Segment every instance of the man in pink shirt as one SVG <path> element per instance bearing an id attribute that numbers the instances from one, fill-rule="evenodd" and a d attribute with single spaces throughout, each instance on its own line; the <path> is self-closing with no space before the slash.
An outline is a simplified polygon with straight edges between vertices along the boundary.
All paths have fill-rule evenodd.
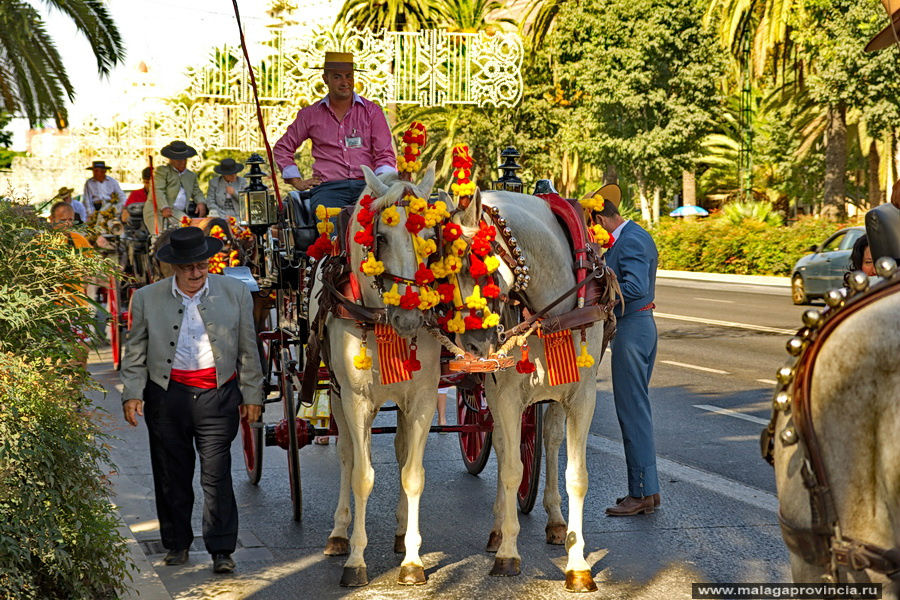
<path id="1" fill-rule="evenodd" d="M 299 111 L 297 117 L 274 147 L 275 159 L 285 181 L 300 191 L 312 188 L 312 208 L 322 205 L 329 207 L 339 207 L 355 203 L 365 186 L 361 166 L 366 165 L 377 174 L 396 171 L 396 161 L 390 129 L 383 111 L 379 106 L 355 93 L 353 54 L 326 51 L 323 79 L 328 89 L 327 97 Z M 304 179 L 294 161 L 294 153 L 307 138 L 312 141 L 313 171 L 311 177 Z"/>

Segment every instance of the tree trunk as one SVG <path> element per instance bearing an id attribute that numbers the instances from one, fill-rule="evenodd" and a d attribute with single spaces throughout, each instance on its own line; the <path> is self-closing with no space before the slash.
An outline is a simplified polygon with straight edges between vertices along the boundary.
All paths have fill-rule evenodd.
<path id="1" fill-rule="evenodd" d="M 685 206 L 689 206 L 696 205 L 696 180 L 694 170 L 684 170 L 682 173 L 682 204 Z"/>
<path id="2" fill-rule="evenodd" d="M 841 105 L 828 107 L 825 137 L 826 150 L 825 155 L 824 201 L 822 216 L 829 220 L 837 220 L 845 214 L 845 176 L 847 157 L 846 106 Z"/>
<path id="3" fill-rule="evenodd" d="M 880 158 L 876 140 L 872 139 L 870 143 L 868 157 L 867 190 L 868 208 L 873 208 L 882 203 L 881 187 L 879 177 Z"/>
<path id="4" fill-rule="evenodd" d="M 656 224 L 659 222 L 660 210 L 661 192 L 660 188 L 656 187 L 655 186 L 653 194 L 652 215 L 652 223 Z"/>
<path id="5" fill-rule="evenodd" d="M 618 184 L 618 176 L 617 171 L 615 165 L 610 163 L 606 165 L 603 177 L 603 185 L 614 184 Z"/>
<path id="6" fill-rule="evenodd" d="M 643 177 L 640 173 L 636 173 L 636 177 L 639 194 L 639 198 L 641 214 L 641 218 L 645 223 L 649 223 L 651 219 L 650 205 L 647 196 L 645 183 Z"/>

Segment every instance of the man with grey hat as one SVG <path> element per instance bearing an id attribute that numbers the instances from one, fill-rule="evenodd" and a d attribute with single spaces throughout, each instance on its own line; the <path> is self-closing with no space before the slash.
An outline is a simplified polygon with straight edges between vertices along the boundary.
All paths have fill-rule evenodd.
<path id="1" fill-rule="evenodd" d="M 248 287 L 237 279 L 208 273 L 209 259 L 223 248 L 223 241 L 204 235 L 198 227 L 186 227 L 173 230 L 168 242 L 157 251 L 157 258 L 174 266 L 175 275 L 137 290 L 132 298 L 131 311 L 132 324 L 125 343 L 121 372 L 123 409 L 126 421 L 136 427 L 138 416 L 145 416 L 148 430 L 156 503 L 162 541 L 168 552 L 163 561 L 169 566 L 187 563 L 193 536 L 191 516 L 194 501 L 193 478 L 195 458 L 199 453 L 204 501 L 202 528 L 206 550 L 211 554 L 215 573 L 231 573 L 236 566 L 231 557 L 237 544 L 238 514 L 231 479 L 231 444 L 236 436 L 241 416 L 252 423 L 259 419 L 263 397 L 263 381 L 253 318 L 253 301 Z"/>
<path id="2" fill-rule="evenodd" d="M 168 159 L 168 164 L 156 168 L 154 174 L 155 200 L 151 196 L 144 206 L 144 216 L 145 224 L 151 234 L 157 234 L 180 221 L 183 216 L 196 217 L 206 216 L 208 212 L 205 198 L 200 188 L 196 173 L 187 169 L 187 159 L 197 155 L 197 151 L 183 141 L 177 139 L 161 149 L 161 154 Z"/>
<path id="3" fill-rule="evenodd" d="M 88 217 L 95 211 L 103 209 L 107 205 L 119 205 L 124 202 L 126 197 L 118 181 L 108 176 L 107 172 L 112 168 L 104 163 L 105 161 L 92 161 L 92 165 L 86 169 L 92 171 L 92 177 L 86 180 L 83 191 L 82 200 Z"/>
<path id="4" fill-rule="evenodd" d="M 211 178 L 208 187 L 206 201 L 211 216 L 226 218 L 230 216 L 237 218 L 240 192 L 247 186 L 247 181 L 238 175 L 243 169 L 244 165 L 231 158 L 226 158 L 213 168 L 216 175 Z"/>
<path id="5" fill-rule="evenodd" d="M 390 129 L 383 111 L 378 105 L 358 95 L 354 90 L 354 76 L 355 68 L 352 53 L 326 51 L 322 77 L 329 93 L 322 99 L 300 110 L 297 117 L 274 147 L 273 152 L 284 181 L 301 191 L 313 188 L 311 206 L 339 207 L 355 203 L 365 186 L 361 166 L 368 166 L 378 175 L 387 172 L 396 172 L 396 160 Z M 311 139 L 313 163 L 311 177 L 304 179 L 294 161 L 294 153 L 306 139 Z"/>

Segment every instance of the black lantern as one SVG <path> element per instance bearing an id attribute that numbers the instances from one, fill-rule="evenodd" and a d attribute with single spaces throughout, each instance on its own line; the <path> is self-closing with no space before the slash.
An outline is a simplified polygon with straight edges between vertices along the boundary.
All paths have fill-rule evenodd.
<path id="1" fill-rule="evenodd" d="M 269 192 L 268 188 L 262 183 L 262 178 L 268 175 L 261 170 L 261 165 L 266 164 L 260 154 L 254 153 L 247 159 L 246 163 L 250 168 L 250 172 L 246 175 L 250 182 L 246 188 L 241 193 L 241 200 L 239 208 L 240 225 L 249 227 L 255 233 L 261 233 L 270 226 L 277 223 L 277 212 L 274 199 Z"/>
<path id="2" fill-rule="evenodd" d="M 498 167 L 502 173 L 499 179 L 493 182 L 493 190 L 503 190 L 522 193 L 523 189 L 523 183 L 521 179 L 517 177 L 516 171 L 522 168 L 515 160 L 521 156 L 515 148 L 510 146 L 503 150 L 500 155 L 503 162 Z"/>

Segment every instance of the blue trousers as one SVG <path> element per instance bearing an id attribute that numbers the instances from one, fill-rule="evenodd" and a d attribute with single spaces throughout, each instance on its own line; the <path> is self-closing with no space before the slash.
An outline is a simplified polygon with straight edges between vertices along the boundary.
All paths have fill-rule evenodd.
<path id="1" fill-rule="evenodd" d="M 611 365 L 614 402 L 623 438 L 628 480 L 628 495 L 636 497 L 648 496 L 659 492 L 659 487 L 649 394 L 649 385 L 657 350 L 657 330 L 651 310 L 628 314 L 618 320 L 616 335 L 612 343 Z"/>
<path id="2" fill-rule="evenodd" d="M 319 205 L 323 205 L 327 208 L 342 207 L 356 203 L 366 185 L 364 180 L 348 179 L 350 180 L 337 180 L 325 182 L 314 188 L 311 193 L 311 207 L 314 212 Z"/>

